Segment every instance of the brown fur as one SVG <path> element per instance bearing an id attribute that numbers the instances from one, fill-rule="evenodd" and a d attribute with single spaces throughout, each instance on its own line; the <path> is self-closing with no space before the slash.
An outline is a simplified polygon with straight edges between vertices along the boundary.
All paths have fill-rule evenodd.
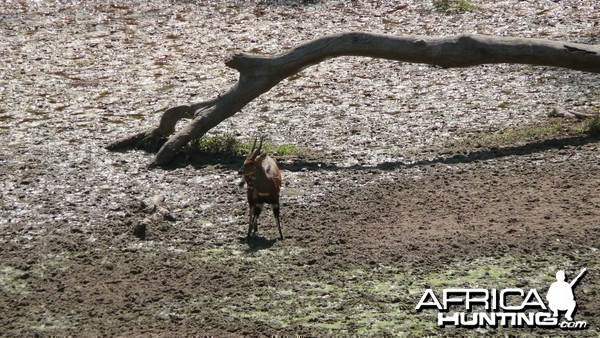
<path id="1" fill-rule="evenodd" d="M 250 152 L 239 171 L 239 174 L 243 175 L 247 186 L 247 196 L 249 207 L 249 225 L 248 238 L 257 231 L 257 220 L 263 204 L 267 203 L 272 205 L 274 215 L 281 239 L 284 239 L 280 228 L 279 211 L 279 201 L 280 189 L 282 181 L 280 170 L 275 160 L 261 151 L 262 145 L 262 138 L 258 149 L 255 149 L 256 139 Z"/>

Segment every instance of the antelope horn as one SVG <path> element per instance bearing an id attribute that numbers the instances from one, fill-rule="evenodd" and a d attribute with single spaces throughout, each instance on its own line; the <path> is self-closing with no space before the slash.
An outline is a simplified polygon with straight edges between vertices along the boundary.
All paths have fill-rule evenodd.
<path id="1" fill-rule="evenodd" d="M 254 154 L 252 153 L 254 152 L 257 140 L 256 136 L 252 147 L 252 148 L 250 152 L 250 154 Z"/>
<path id="2" fill-rule="evenodd" d="M 259 145 L 257 152 L 260 154 L 261 150 L 262 150 L 262 146 L 264 138 L 265 137 L 261 137 Z"/>

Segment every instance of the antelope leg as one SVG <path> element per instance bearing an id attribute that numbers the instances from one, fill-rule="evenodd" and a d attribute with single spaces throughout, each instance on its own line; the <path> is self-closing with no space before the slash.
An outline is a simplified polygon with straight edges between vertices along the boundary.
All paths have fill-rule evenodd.
<path id="1" fill-rule="evenodd" d="M 277 227 L 280 235 L 280 239 L 282 240 L 284 239 L 280 225 L 280 209 L 279 204 L 274 204 L 272 208 L 273 209 L 273 213 L 275 217 Z"/>

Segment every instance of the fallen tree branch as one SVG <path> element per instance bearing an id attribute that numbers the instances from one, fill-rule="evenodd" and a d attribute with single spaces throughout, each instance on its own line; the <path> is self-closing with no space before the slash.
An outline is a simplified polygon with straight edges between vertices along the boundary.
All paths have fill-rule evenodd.
<path id="1" fill-rule="evenodd" d="M 238 70 L 240 74 L 238 82 L 225 93 L 212 100 L 185 106 L 171 108 L 165 112 L 158 127 L 149 131 L 138 133 L 110 144 L 107 148 L 113 150 L 134 146 L 139 148 L 141 140 L 147 142 L 151 148 L 162 144 L 150 166 L 155 166 L 169 163 L 183 146 L 191 140 L 202 136 L 216 125 L 233 115 L 255 98 L 268 91 L 284 79 L 307 67 L 331 58 L 343 56 L 360 56 L 389 59 L 406 62 L 431 64 L 445 68 L 466 67 L 484 64 L 503 63 L 551 66 L 596 73 L 600 73 L 600 46 L 539 39 L 500 37 L 480 35 L 464 35 L 445 37 L 405 36 L 401 37 L 358 32 L 351 32 L 322 37 L 303 44 L 283 54 L 272 57 L 240 53 L 232 56 L 224 63 L 229 67 Z M 175 131 L 174 127 L 178 120 L 193 117 L 192 122 L 170 137 L 163 145 L 160 141 Z"/>
<path id="2" fill-rule="evenodd" d="M 575 118 L 581 120 L 583 120 L 588 119 L 593 117 L 593 115 L 589 114 L 582 113 L 574 111 L 568 111 L 563 108 L 559 107 L 554 107 L 550 113 L 548 113 L 548 117 L 556 117 L 571 118 Z"/>
<path id="3" fill-rule="evenodd" d="M 107 146 L 107 149 L 112 150 L 116 150 L 134 147 L 137 148 L 141 148 L 150 151 L 157 151 L 163 138 L 173 133 L 175 130 L 176 123 L 183 118 L 193 118 L 193 112 L 189 106 L 178 106 L 169 109 L 164 112 L 158 127 L 122 138 L 114 142 Z"/>

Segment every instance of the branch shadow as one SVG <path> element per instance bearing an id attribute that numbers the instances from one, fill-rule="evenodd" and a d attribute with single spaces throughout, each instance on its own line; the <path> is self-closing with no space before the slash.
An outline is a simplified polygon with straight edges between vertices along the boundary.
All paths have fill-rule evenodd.
<path id="1" fill-rule="evenodd" d="M 159 166 L 165 170 L 173 170 L 189 166 L 191 166 L 197 169 L 202 169 L 208 167 L 216 167 L 228 170 L 235 171 L 239 170 L 245 160 L 246 156 L 230 153 L 218 153 L 202 151 L 195 151 L 185 150 L 176 156 L 176 158 L 171 163 Z"/>
<path id="2" fill-rule="evenodd" d="M 483 161 L 512 156 L 522 156 L 529 155 L 555 149 L 561 149 L 568 146 L 582 146 L 587 144 L 599 142 L 600 137 L 577 136 L 555 139 L 551 139 L 533 142 L 518 146 L 512 146 L 501 148 L 495 148 L 477 151 L 466 154 L 460 154 L 447 158 L 441 158 L 430 160 L 424 160 L 413 163 L 409 167 L 428 165 L 439 163 L 447 164 L 464 163 L 471 163 L 477 161 Z"/>
<path id="3" fill-rule="evenodd" d="M 512 156 L 524 156 L 542 152 L 553 149 L 559 149 L 570 146 L 581 146 L 592 143 L 600 142 L 600 137 L 582 136 L 569 137 L 532 142 L 523 145 L 498 148 L 492 148 L 469 152 L 466 154 L 458 154 L 448 157 L 441 156 L 433 159 L 425 159 L 412 162 L 400 161 L 379 163 L 375 166 L 370 166 L 356 165 L 348 167 L 340 167 L 336 165 L 324 165 L 318 162 L 312 162 L 296 161 L 291 164 L 282 167 L 291 171 L 310 171 L 327 170 L 331 171 L 344 170 L 375 170 L 390 171 L 405 168 L 410 168 L 428 166 L 436 164 L 464 164 L 495 159 Z"/>
<path id="4" fill-rule="evenodd" d="M 592 143 L 600 142 L 600 137 L 583 135 L 544 140 L 527 143 L 522 145 L 495 148 L 488 148 L 469 152 L 465 154 L 458 154 L 448 157 L 441 156 L 436 158 L 413 161 L 405 161 L 383 162 L 373 166 L 356 165 L 352 166 L 339 166 L 335 164 L 327 164 L 322 161 L 308 160 L 300 158 L 294 160 L 290 163 L 280 163 L 280 168 L 294 172 L 301 171 L 328 171 L 351 170 L 376 170 L 389 171 L 406 168 L 422 167 L 437 164 L 451 164 L 470 163 L 478 161 L 484 161 L 512 156 L 524 156 L 555 149 L 559 149 L 570 146 L 581 146 Z M 238 170 L 244 162 L 245 157 L 241 155 L 222 153 L 210 153 L 198 151 L 193 151 L 178 155 L 171 164 L 161 167 L 166 170 L 172 170 L 192 165 L 195 169 L 201 169 L 212 166 L 234 171 Z"/>

